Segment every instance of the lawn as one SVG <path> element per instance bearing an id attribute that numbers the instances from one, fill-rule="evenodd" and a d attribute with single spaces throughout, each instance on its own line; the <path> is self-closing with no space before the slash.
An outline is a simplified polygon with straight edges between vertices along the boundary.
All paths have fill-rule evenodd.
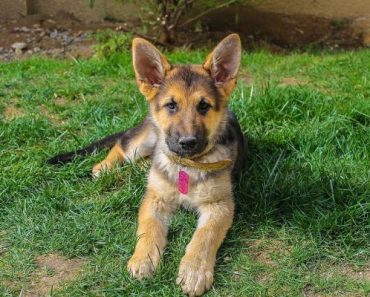
<path id="1" fill-rule="evenodd" d="M 282 55 L 276 55 L 261 51 L 243 55 L 243 63 L 238 86 L 231 99 L 231 109 L 235 111 L 250 142 L 249 165 L 235 190 L 237 208 L 234 224 L 218 254 L 214 286 L 206 296 L 367 296 L 370 291 L 370 185 L 370 130 L 370 49 L 354 52 L 328 53 L 323 52 Z M 153 279 L 141 282 L 131 279 L 125 265 L 134 249 L 137 212 L 145 188 L 146 173 L 150 165 L 147 161 L 122 166 L 94 181 L 90 174 L 92 166 L 104 157 L 106 151 L 63 166 L 50 166 L 45 163 L 47 158 L 63 151 L 73 150 L 104 136 L 134 126 L 146 115 L 147 107 L 134 82 L 130 53 L 125 53 L 108 60 L 77 61 L 36 59 L 0 65 L 0 296 L 20 296 L 49 290 L 42 287 L 55 281 L 51 296 L 182 296 L 176 281 L 178 265 L 196 225 L 196 215 L 183 210 L 176 215 L 171 225 L 168 245 L 162 262 Z M 207 51 L 178 51 L 168 54 L 173 63 L 202 63 Z M 52 263 L 63 263 L 45 265 L 45 256 Z M 60 271 L 65 265 L 70 273 Z"/>

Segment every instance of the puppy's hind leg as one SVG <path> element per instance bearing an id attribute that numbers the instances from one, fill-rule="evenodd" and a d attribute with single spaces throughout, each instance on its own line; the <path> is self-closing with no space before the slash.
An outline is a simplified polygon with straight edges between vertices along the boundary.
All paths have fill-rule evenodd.
<path id="1" fill-rule="evenodd" d="M 156 134 L 152 125 L 148 119 L 145 119 L 141 124 L 124 132 L 120 138 L 117 142 L 112 148 L 105 159 L 93 167 L 93 176 L 97 177 L 104 171 L 110 169 L 117 164 L 122 163 L 125 161 L 134 161 L 140 158 L 146 157 L 152 154 L 154 149 L 157 138 Z"/>
<path id="2" fill-rule="evenodd" d="M 109 152 L 106 158 L 102 161 L 94 166 L 92 172 L 94 177 L 99 177 L 102 172 L 108 170 L 109 170 L 116 164 L 122 163 L 124 161 L 125 157 L 123 149 L 119 143 L 117 143 Z"/>

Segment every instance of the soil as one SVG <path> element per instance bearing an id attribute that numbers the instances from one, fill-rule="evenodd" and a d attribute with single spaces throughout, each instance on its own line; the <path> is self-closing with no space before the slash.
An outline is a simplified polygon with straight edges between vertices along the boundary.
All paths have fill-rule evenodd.
<path id="1" fill-rule="evenodd" d="M 252 254 L 254 259 L 264 265 L 272 267 L 277 266 L 273 258 L 274 255 L 279 255 L 280 257 L 289 253 L 291 249 L 287 244 L 282 241 L 276 240 L 255 240 L 254 242 L 246 243 L 246 245 L 250 250 L 251 254 Z"/>
<path id="2" fill-rule="evenodd" d="M 323 262 L 315 269 L 318 274 L 322 279 L 329 280 L 339 275 L 342 277 L 347 278 L 354 279 L 352 280 L 368 283 L 370 282 L 370 263 L 365 264 L 363 267 L 356 267 L 351 264 L 334 263 L 328 262 Z M 330 296 L 316 291 L 314 285 L 308 282 L 303 289 L 305 297 L 319 297 Z M 360 292 L 356 294 L 352 292 L 329 292 L 334 296 L 363 296 Z"/>
<path id="3" fill-rule="evenodd" d="M 284 53 L 292 49 L 304 49 L 308 47 L 336 49 L 354 49 L 369 44 L 370 37 L 364 33 L 364 20 L 332 20 L 322 17 L 303 15 L 287 15 L 279 13 L 260 11 L 250 7 L 243 7 L 238 13 L 240 19 L 235 22 L 235 7 L 230 7 L 220 11 L 216 11 L 203 18 L 201 31 L 196 32 L 191 28 L 180 28 L 176 46 L 189 45 L 196 48 L 202 46 L 212 46 L 229 32 L 238 32 L 242 38 L 244 47 L 248 49 L 263 48 L 275 53 Z M 42 55 L 61 58 L 90 58 L 93 54 L 92 46 L 94 42 L 91 33 L 108 28 L 120 31 L 130 31 L 130 27 L 134 29 L 137 24 L 129 24 L 122 22 L 116 22 L 112 20 L 92 23 L 80 21 L 71 14 L 63 11 L 52 17 L 41 15 L 30 15 L 17 20 L 9 21 L 0 21 L 0 61 L 5 61 L 28 58 L 33 55 Z M 25 48 L 17 51 L 11 46 L 18 42 L 25 42 Z"/>
<path id="4" fill-rule="evenodd" d="M 22 116 L 25 114 L 24 110 L 16 106 L 12 103 L 10 103 L 5 109 L 3 113 L 4 120 L 7 122 Z"/>
<path id="5" fill-rule="evenodd" d="M 337 49 L 351 49 L 363 46 L 363 33 L 356 24 L 358 19 L 331 19 L 318 16 L 303 14 L 290 14 L 262 11 L 252 7 L 244 6 L 246 7 L 230 7 L 210 13 L 203 22 L 212 31 L 218 31 L 224 28 L 238 32 L 243 36 L 244 45 L 247 47 L 254 47 L 260 44 L 264 46 L 270 47 L 272 51 L 295 49 L 303 49 L 308 47 Z M 239 17 L 239 21 L 235 21 L 235 16 Z"/>
<path id="6" fill-rule="evenodd" d="M 80 22 L 71 14 L 65 13 L 61 13 L 52 18 L 41 15 L 32 15 L 13 21 L 0 21 L 0 60 L 5 61 L 28 58 L 33 55 L 42 55 L 61 58 L 65 57 L 74 58 L 90 58 L 93 54 L 92 46 L 94 42 L 90 35 L 99 30 L 110 28 L 114 28 L 118 25 L 111 22 L 89 23 Z M 18 52 L 11 46 L 18 42 L 26 43 L 26 47 Z"/>
<path id="7" fill-rule="evenodd" d="M 0 284 L 12 291 L 19 293 L 19 296 L 28 297 L 39 297 L 50 296 L 50 292 L 55 292 L 64 287 L 70 282 L 76 281 L 81 275 L 87 262 L 85 259 L 79 258 L 75 258 L 69 259 L 57 253 L 51 253 L 36 257 L 35 259 L 36 267 L 30 275 L 28 279 L 22 273 L 14 279 L 10 279 L 0 280 Z"/>
<path id="8" fill-rule="evenodd" d="M 303 85 L 307 83 L 306 82 L 302 80 L 295 77 L 283 77 L 278 85 L 282 87 L 291 86 Z"/>
<path id="9" fill-rule="evenodd" d="M 28 297 L 48 296 L 51 290 L 55 290 L 69 282 L 74 280 L 78 277 L 81 272 L 83 267 L 86 263 L 86 261 L 81 259 L 68 259 L 58 254 L 49 254 L 47 255 L 39 256 L 36 260 L 37 268 L 31 276 L 31 282 L 28 288 L 25 289 L 23 296 Z"/>

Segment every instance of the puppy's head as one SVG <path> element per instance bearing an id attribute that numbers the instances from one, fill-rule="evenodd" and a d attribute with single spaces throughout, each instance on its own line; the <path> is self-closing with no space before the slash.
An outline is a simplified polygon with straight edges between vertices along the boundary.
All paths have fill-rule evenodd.
<path id="1" fill-rule="evenodd" d="M 159 138 L 167 152 L 186 157 L 194 157 L 211 148 L 214 144 L 217 136 L 223 129 L 225 122 L 228 98 L 234 89 L 236 82 L 236 76 L 239 68 L 241 56 L 241 44 L 238 34 L 231 34 L 221 41 L 209 55 L 203 65 L 190 65 L 172 66 L 161 52 L 147 41 L 138 37 L 133 40 L 133 64 L 139 89 L 149 102 L 152 118 L 160 133 Z"/>

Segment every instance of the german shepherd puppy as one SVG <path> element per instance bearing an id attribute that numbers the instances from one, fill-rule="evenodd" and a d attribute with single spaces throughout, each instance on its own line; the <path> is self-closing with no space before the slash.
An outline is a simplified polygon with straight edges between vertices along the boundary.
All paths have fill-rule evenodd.
<path id="1" fill-rule="evenodd" d="M 136 247 L 127 267 L 132 277 L 139 279 L 147 278 L 152 276 L 166 245 L 168 229 L 171 217 L 180 206 L 194 209 L 199 215 L 197 228 L 188 246 L 180 264 L 177 282 L 185 293 L 191 296 L 202 294 L 212 286 L 217 251 L 232 223 L 234 210 L 232 187 L 232 181 L 238 174 L 244 162 L 246 144 L 237 119 L 227 107 L 229 98 L 235 86 L 242 53 L 241 43 L 238 34 L 231 34 L 221 41 L 206 59 L 203 65 L 171 65 L 163 54 L 148 41 L 140 38 L 134 38 L 132 48 L 134 69 L 139 90 L 146 98 L 150 107 L 150 113 L 141 124 L 131 129 L 107 137 L 75 152 L 59 155 L 49 160 L 49 163 L 62 163 L 70 161 L 77 155 L 85 155 L 105 147 L 112 147 L 105 159 L 93 167 L 93 175 L 98 176 L 102 171 L 111 169 L 115 164 L 150 156 L 153 162 L 148 177 L 147 190 L 139 211 Z"/>

